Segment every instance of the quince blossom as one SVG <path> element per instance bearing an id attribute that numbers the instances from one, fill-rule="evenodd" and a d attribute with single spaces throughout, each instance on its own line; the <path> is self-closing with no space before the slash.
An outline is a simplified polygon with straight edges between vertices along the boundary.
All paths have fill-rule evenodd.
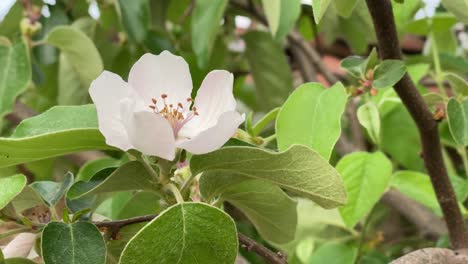
<path id="1" fill-rule="evenodd" d="M 236 112 L 236 102 L 233 95 L 233 74 L 223 70 L 214 70 L 207 75 L 202 83 L 195 100 L 191 100 L 192 82 L 188 65 L 183 58 L 164 51 L 159 55 L 145 54 L 132 66 L 127 83 L 119 76 L 106 70 L 95 80 L 91 84 L 89 92 L 97 110 L 100 131 L 104 135 L 107 144 L 124 150 L 135 149 L 147 155 L 157 156 L 169 160 L 174 160 L 176 149 L 181 148 L 195 154 L 201 154 L 210 152 L 219 148 L 235 133 L 238 127 L 244 120 L 244 116 Z"/>

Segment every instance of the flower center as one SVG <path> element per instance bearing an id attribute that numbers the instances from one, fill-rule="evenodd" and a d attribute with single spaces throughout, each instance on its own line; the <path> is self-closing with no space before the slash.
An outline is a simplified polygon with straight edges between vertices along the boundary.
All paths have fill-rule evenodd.
<path id="1" fill-rule="evenodd" d="M 187 98 L 185 104 L 178 102 L 176 107 L 172 104 L 168 104 L 166 101 L 167 95 L 162 93 L 161 97 L 163 104 L 163 108 L 159 109 L 157 105 L 157 98 L 151 98 L 152 104 L 149 105 L 149 108 L 153 110 L 153 112 L 160 115 L 166 119 L 169 123 L 173 129 L 174 135 L 176 137 L 181 128 L 189 121 L 194 117 L 199 115 L 195 106 L 190 109 L 190 106 L 194 100 L 191 98 Z"/>

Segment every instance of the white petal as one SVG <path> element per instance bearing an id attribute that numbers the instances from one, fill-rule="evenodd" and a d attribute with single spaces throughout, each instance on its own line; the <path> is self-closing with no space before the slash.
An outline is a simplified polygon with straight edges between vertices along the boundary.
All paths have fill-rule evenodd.
<path id="1" fill-rule="evenodd" d="M 35 234 L 31 233 L 21 233 L 15 237 L 2 251 L 3 251 L 4 257 L 5 259 L 9 258 L 22 257 L 27 257 L 30 253 L 33 248 L 35 242 L 36 236 Z"/>
<path id="2" fill-rule="evenodd" d="M 203 81 L 196 97 L 194 106 L 195 106 L 199 115 L 195 117 L 182 128 L 181 135 L 188 135 L 192 137 L 202 131 L 214 126 L 218 121 L 219 117 L 224 113 L 230 111 L 234 111 L 236 107 L 236 102 L 233 95 L 233 75 L 227 71 L 221 70 L 214 70 L 207 75 Z"/>
<path id="3" fill-rule="evenodd" d="M 222 114 L 219 119 L 217 123 L 212 127 L 200 132 L 198 135 L 191 139 L 180 142 L 177 144 L 179 148 L 182 148 L 194 154 L 202 154 L 210 152 L 215 150 L 221 147 L 228 141 L 230 137 L 234 135 L 237 130 L 238 126 L 244 121 L 244 116 L 235 111 L 230 111 Z"/>
<path id="4" fill-rule="evenodd" d="M 162 107 L 162 104 L 160 96 L 164 94 L 168 95 L 167 102 L 176 105 L 178 102 L 185 103 L 187 98 L 191 97 L 192 86 L 192 82 L 188 64 L 186 62 L 182 57 L 174 55 L 167 51 L 163 51 L 160 55 L 144 54 L 133 66 L 129 74 L 129 83 L 144 99 L 147 104 L 151 104 L 151 98 L 156 98 L 158 101 L 158 107 Z"/>
<path id="5" fill-rule="evenodd" d="M 128 97 L 131 92 L 130 88 L 126 82 L 122 80 L 120 76 L 110 72 L 104 71 L 97 79 L 92 82 L 90 87 L 89 92 L 97 110 L 99 125 L 99 129 L 104 136 L 107 144 L 121 149 L 126 151 L 131 148 L 126 131 L 123 126 L 120 116 L 120 101 Z"/>
<path id="6" fill-rule="evenodd" d="M 166 119 L 159 115 L 151 112 L 134 112 L 130 117 L 126 126 L 130 141 L 133 146 L 133 148 L 147 155 L 157 156 L 169 160 L 173 160 L 175 157 L 175 141 L 172 128 Z"/>

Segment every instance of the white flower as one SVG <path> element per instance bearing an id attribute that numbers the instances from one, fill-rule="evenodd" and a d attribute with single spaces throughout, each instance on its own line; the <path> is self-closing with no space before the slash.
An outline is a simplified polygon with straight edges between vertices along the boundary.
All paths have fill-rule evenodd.
<path id="1" fill-rule="evenodd" d="M 91 84 L 89 91 L 98 113 L 99 129 L 104 136 L 107 144 L 124 150 L 135 149 L 147 155 L 157 156 L 169 160 L 174 160 L 176 148 L 181 148 L 195 154 L 201 154 L 210 152 L 219 148 L 235 133 L 238 127 L 244 120 L 244 116 L 239 114 L 236 110 L 236 102 L 233 95 L 233 74 L 223 70 L 216 70 L 209 73 L 202 83 L 195 100 L 191 100 L 192 82 L 188 65 L 183 58 L 164 51 L 159 55 L 145 54 L 134 64 L 129 74 L 128 84 L 121 77 L 113 73 L 105 71 Z"/>

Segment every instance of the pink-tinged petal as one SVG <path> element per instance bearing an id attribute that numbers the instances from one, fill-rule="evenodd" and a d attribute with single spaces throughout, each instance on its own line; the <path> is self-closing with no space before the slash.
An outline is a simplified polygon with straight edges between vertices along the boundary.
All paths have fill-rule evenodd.
<path id="1" fill-rule="evenodd" d="M 32 233 L 21 233 L 15 237 L 2 251 L 5 258 L 5 259 L 9 258 L 22 257 L 27 257 L 30 253 L 33 248 L 35 243 L 36 235 Z"/>
<path id="2" fill-rule="evenodd" d="M 162 100 L 160 96 L 164 94 L 168 95 L 167 102 L 176 106 L 178 102 L 185 103 L 187 98 L 191 97 L 192 86 L 192 81 L 188 65 L 182 57 L 174 55 L 167 51 L 163 51 L 160 55 L 144 54 L 133 66 L 129 74 L 129 83 L 141 96 L 147 104 L 151 104 L 151 98 L 156 98 L 158 101 L 158 107 L 163 108 Z"/>
<path id="3" fill-rule="evenodd" d="M 203 81 L 195 99 L 194 105 L 199 115 L 195 117 L 182 128 L 181 135 L 187 135 L 193 137 L 202 131 L 214 126 L 218 121 L 219 117 L 224 113 L 230 111 L 234 111 L 236 107 L 236 101 L 233 95 L 233 76 L 230 72 L 223 70 L 214 70 L 207 75 Z"/>
<path id="4" fill-rule="evenodd" d="M 179 142 L 177 144 L 179 148 L 182 148 L 194 154 L 202 154 L 210 152 L 215 150 L 221 147 L 234 135 L 237 130 L 238 126 L 244 121 L 244 116 L 235 111 L 230 111 L 222 114 L 219 118 L 217 123 L 213 126 L 201 132 L 193 138 Z"/>
<path id="5" fill-rule="evenodd" d="M 99 129 L 104 136 L 107 144 L 121 149 L 127 151 L 131 146 L 126 131 L 123 126 L 120 115 L 120 101 L 130 96 L 132 92 L 128 84 L 119 76 L 113 73 L 106 71 L 104 71 L 97 79 L 92 82 L 90 87 L 89 92 L 97 110 L 99 126 Z"/>
<path id="6" fill-rule="evenodd" d="M 161 116 L 151 112 L 134 112 L 128 119 L 128 123 L 125 125 L 133 148 L 147 155 L 157 156 L 169 160 L 173 160 L 175 157 L 175 141 L 172 129 L 167 120 Z"/>

